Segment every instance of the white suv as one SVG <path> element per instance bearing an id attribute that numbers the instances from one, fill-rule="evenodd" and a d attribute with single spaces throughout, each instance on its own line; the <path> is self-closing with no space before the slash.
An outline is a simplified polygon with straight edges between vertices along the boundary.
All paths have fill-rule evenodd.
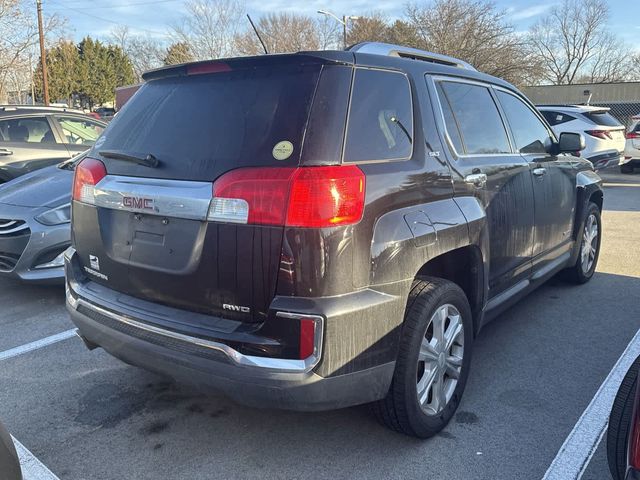
<path id="1" fill-rule="evenodd" d="M 635 167 L 640 167 L 640 115 L 632 116 L 632 122 L 626 134 L 626 145 L 623 156 L 620 161 L 620 169 L 622 173 L 633 173 Z"/>
<path id="2" fill-rule="evenodd" d="M 561 132 L 581 133 L 584 137 L 586 142 L 586 148 L 581 152 L 582 156 L 591 162 L 595 169 L 601 169 L 613 164 L 618 164 L 621 160 L 621 155 L 625 148 L 625 128 L 618 120 L 609 113 L 610 108 L 579 105 L 541 105 L 537 107 L 551 126 L 558 137 Z"/>

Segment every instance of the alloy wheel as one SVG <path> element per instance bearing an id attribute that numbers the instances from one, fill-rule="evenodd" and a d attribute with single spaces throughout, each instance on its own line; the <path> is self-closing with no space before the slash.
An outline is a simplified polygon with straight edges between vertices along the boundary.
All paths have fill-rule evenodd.
<path id="1" fill-rule="evenodd" d="M 461 373 L 464 349 L 464 327 L 462 318 L 457 308 L 450 304 L 446 304 L 441 306 L 435 311 L 430 320 L 419 350 L 416 388 L 418 401 L 423 411 L 428 415 L 437 415 L 442 411 L 452 398 Z"/>
<path id="2" fill-rule="evenodd" d="M 587 274 L 591 269 L 594 263 L 598 245 L 598 240 L 599 230 L 595 214 L 590 214 L 586 220 L 583 235 L 581 251 L 581 267 L 584 274 Z"/>

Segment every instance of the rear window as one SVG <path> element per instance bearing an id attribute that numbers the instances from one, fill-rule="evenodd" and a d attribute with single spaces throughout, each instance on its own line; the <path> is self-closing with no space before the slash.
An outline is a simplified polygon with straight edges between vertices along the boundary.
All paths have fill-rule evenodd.
<path id="1" fill-rule="evenodd" d="M 596 124 L 596 125 L 614 127 L 622 127 L 622 124 L 614 117 L 610 113 L 602 111 L 604 112 L 590 112 L 582 113 L 582 115 L 592 122 Z"/>
<path id="2" fill-rule="evenodd" d="M 159 160 L 159 167 L 153 169 L 117 160 L 104 160 L 110 173 L 117 174 L 191 180 L 213 180 L 222 173 L 235 168 L 251 166 L 296 166 L 299 161 L 303 136 L 321 65 L 273 65 L 240 69 L 224 72 L 158 79 L 146 83 L 114 119 L 96 144 L 94 151 L 117 150 L 140 156 L 153 155 Z"/>

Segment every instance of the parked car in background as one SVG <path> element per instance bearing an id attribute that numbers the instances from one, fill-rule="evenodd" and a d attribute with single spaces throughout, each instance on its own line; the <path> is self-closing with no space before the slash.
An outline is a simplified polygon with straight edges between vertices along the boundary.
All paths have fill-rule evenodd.
<path id="1" fill-rule="evenodd" d="M 22 480 L 23 478 L 19 459 L 11 435 L 0 422 L 0 480 Z"/>
<path id="2" fill-rule="evenodd" d="M 8 277 L 27 282 L 44 283 L 62 283 L 64 279 L 64 269 L 63 252 L 70 244 L 70 201 L 74 167 L 85 157 L 86 152 L 55 166 L 50 166 L 22 176 L 0 186 L 0 276 Z"/>
<path id="3" fill-rule="evenodd" d="M 640 167 L 640 115 L 632 117 L 632 122 L 626 134 L 626 143 L 623 157 L 620 162 L 620 169 L 622 173 L 633 173 L 634 169 Z"/>
<path id="4" fill-rule="evenodd" d="M 107 122 L 111 120 L 114 116 L 116 112 L 115 108 L 107 107 L 98 107 L 93 110 L 93 112 L 99 115 L 99 116 L 102 120 Z"/>
<path id="5" fill-rule="evenodd" d="M 81 111 L 62 108 L 31 106 L 0 106 L 0 183 L 5 182 L 27 173 L 68 159 L 84 151 L 94 143 L 106 126 L 105 122 L 91 118 Z"/>
<path id="6" fill-rule="evenodd" d="M 609 113 L 610 108 L 582 105 L 539 105 L 537 107 L 558 136 L 562 132 L 573 132 L 582 134 L 585 138 L 586 147 L 580 155 L 592 163 L 596 169 L 601 169 L 611 165 L 618 164 L 625 148 L 625 128 L 618 120 Z"/>
<path id="7" fill-rule="evenodd" d="M 346 51 L 246 57 L 168 67 L 145 74 L 146 83 L 110 125 L 107 136 L 76 167 L 73 191 L 72 247 L 65 252 L 67 307 L 88 347 L 98 345 L 129 363 L 220 389 L 236 400 L 254 406 L 310 410 L 332 409 L 370 402 L 382 423 L 395 430 L 424 439 L 445 427 L 460 403 L 469 370 L 474 337 L 486 322 L 561 270 L 575 283 L 586 283 L 595 272 L 601 240 L 602 182 L 588 161 L 570 155 L 584 147 L 582 135 L 564 132 L 557 139 L 540 114 L 515 87 L 453 58 L 393 45 L 364 42 Z"/>
<path id="8" fill-rule="evenodd" d="M 640 480 L 640 385 L 638 381 L 638 377 L 640 366 L 640 357 L 638 357 L 625 375 L 614 400 L 609 418 L 607 434 L 607 455 L 609 467 L 613 480 Z"/>

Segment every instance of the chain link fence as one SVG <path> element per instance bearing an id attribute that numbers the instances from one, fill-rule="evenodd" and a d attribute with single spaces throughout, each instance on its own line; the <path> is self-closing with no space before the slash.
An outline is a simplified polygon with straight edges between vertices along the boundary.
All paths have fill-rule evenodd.
<path id="1" fill-rule="evenodd" d="M 633 121 L 632 117 L 640 115 L 640 102 L 636 103 L 621 103 L 614 102 L 610 103 L 591 103 L 591 105 L 611 108 L 610 113 L 628 129 Z"/>

